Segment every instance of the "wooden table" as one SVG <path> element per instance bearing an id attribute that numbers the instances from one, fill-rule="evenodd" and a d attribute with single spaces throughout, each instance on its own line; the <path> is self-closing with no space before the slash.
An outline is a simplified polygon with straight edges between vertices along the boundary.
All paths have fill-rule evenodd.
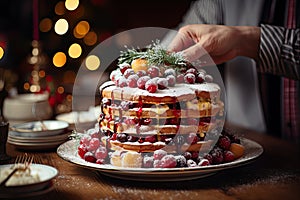
<path id="1" fill-rule="evenodd" d="M 55 199 L 72 200 L 85 199 L 98 200 L 103 199 L 107 200 L 120 199 L 153 199 L 157 200 L 162 199 L 174 199 L 178 200 L 185 199 L 215 199 L 219 200 L 228 199 L 282 199 L 286 200 L 295 199 L 300 199 L 300 151 L 299 145 L 293 144 L 271 136 L 247 130 L 239 129 L 237 132 L 244 137 L 255 141 L 262 145 L 264 149 L 263 155 L 252 163 L 244 166 L 222 171 L 212 176 L 200 179 L 194 180 L 175 182 L 146 182 L 128 181 L 110 178 L 96 171 L 79 167 L 60 158 L 55 151 L 47 152 L 27 152 L 33 154 L 40 164 L 44 164 L 53 166 L 59 170 L 59 175 L 53 180 L 54 190 L 46 194 L 32 198 L 30 199 L 38 199 L 49 200 Z M 7 144 L 7 154 L 13 157 L 24 152 L 16 149 L 11 145 Z"/>

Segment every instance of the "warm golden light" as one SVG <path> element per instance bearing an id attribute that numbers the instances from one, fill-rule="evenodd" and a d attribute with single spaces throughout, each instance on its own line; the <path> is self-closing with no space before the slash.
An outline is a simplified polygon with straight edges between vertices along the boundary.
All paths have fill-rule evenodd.
<path id="1" fill-rule="evenodd" d="M 76 43 L 72 44 L 69 48 L 68 53 L 71 58 L 76 58 L 80 57 L 81 53 L 82 53 L 82 49 L 80 45 Z"/>
<path id="2" fill-rule="evenodd" d="M 57 67 L 61 67 L 66 64 L 66 55 L 62 52 L 58 52 L 54 55 L 53 60 L 53 64 Z"/>
<path id="3" fill-rule="evenodd" d="M 60 86 L 57 88 L 57 92 L 60 94 L 63 94 L 64 92 L 64 87 Z"/>
<path id="4" fill-rule="evenodd" d="M 41 20 L 39 26 L 40 31 L 43 32 L 47 32 L 51 30 L 52 26 L 52 20 L 48 18 L 45 18 Z"/>
<path id="5" fill-rule="evenodd" d="M 34 93 L 35 92 L 39 92 L 40 90 L 40 86 L 36 85 L 31 85 L 29 89 L 31 93 L 32 91 Z"/>
<path id="6" fill-rule="evenodd" d="M 46 73 L 44 70 L 40 70 L 39 73 L 39 77 L 41 78 L 45 77 Z"/>
<path id="7" fill-rule="evenodd" d="M 29 90 L 30 89 L 30 85 L 27 81 L 26 83 L 24 83 L 23 87 L 25 90 Z"/>
<path id="8" fill-rule="evenodd" d="M 55 24 L 54 29 L 57 34 L 62 35 L 66 33 L 68 31 L 69 25 L 67 21 L 68 20 L 61 18 L 63 19 L 59 19 Z"/>
<path id="9" fill-rule="evenodd" d="M 81 21 L 76 25 L 75 30 L 76 34 L 83 36 L 87 34 L 89 32 L 90 26 L 88 22 L 86 21 Z"/>
<path id="10" fill-rule="evenodd" d="M 65 14 L 65 8 L 64 3 L 65 2 L 61 1 L 57 3 L 55 7 L 55 12 L 57 15 L 61 15 Z"/>
<path id="11" fill-rule="evenodd" d="M 72 95 L 68 94 L 70 95 L 67 95 L 66 100 L 67 98 L 67 101 L 71 102 L 72 100 Z"/>
<path id="12" fill-rule="evenodd" d="M 97 40 L 97 34 L 95 32 L 91 31 L 92 32 L 87 33 L 83 40 L 85 41 L 83 42 L 87 45 L 91 46 L 95 44 L 96 44 Z"/>
<path id="13" fill-rule="evenodd" d="M 0 45 L 0 61 L 4 55 L 4 50 Z"/>
<path id="14" fill-rule="evenodd" d="M 65 7 L 69 10 L 71 11 L 76 9 L 79 5 L 79 0 L 66 0 L 65 3 Z"/>
<path id="15" fill-rule="evenodd" d="M 100 66 L 100 59 L 98 57 L 94 55 L 91 55 L 87 57 L 85 62 L 87 69 L 88 69 L 92 71 L 97 70 Z"/>

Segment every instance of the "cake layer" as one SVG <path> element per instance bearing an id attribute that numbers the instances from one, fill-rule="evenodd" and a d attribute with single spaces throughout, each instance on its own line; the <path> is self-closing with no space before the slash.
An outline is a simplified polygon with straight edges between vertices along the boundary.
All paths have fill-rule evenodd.
<path id="1" fill-rule="evenodd" d="M 208 99 L 213 102 L 219 101 L 220 97 L 220 88 L 217 84 L 213 83 L 191 84 L 177 84 L 173 87 L 171 87 L 161 90 L 159 90 L 155 93 L 151 93 L 146 90 L 135 88 L 125 87 L 123 88 L 114 86 L 112 81 L 110 81 L 103 84 L 100 88 L 103 97 L 114 100 L 118 100 L 123 101 L 123 100 L 135 102 L 141 102 L 147 104 L 170 104 L 184 101 L 188 101 L 199 98 Z"/>
<path id="2" fill-rule="evenodd" d="M 220 122 L 220 121 L 213 122 L 207 123 L 209 122 L 202 122 L 201 121 L 199 125 L 180 125 L 182 124 L 174 125 L 140 125 L 133 124 L 119 123 L 115 125 L 115 123 L 113 120 L 111 121 L 105 119 L 100 122 L 100 128 L 103 130 L 108 130 L 115 133 L 137 134 L 142 135 L 171 135 L 179 133 L 182 134 L 188 134 L 193 132 L 202 134 L 210 131 L 215 128 L 219 126 Z"/>
<path id="3" fill-rule="evenodd" d="M 222 115 L 223 107 L 224 106 L 222 102 L 218 102 L 218 104 L 213 104 L 209 102 L 200 102 L 196 104 L 187 103 L 186 109 L 181 109 L 179 110 L 171 108 L 167 105 L 154 105 L 149 108 L 137 107 L 126 110 L 122 109 L 121 107 L 114 104 L 110 106 L 103 107 L 102 112 L 106 115 L 110 115 L 120 117 L 129 117 L 152 118 L 160 118 L 158 119 L 165 118 L 197 118 L 204 117 L 215 116 L 219 114 Z"/>

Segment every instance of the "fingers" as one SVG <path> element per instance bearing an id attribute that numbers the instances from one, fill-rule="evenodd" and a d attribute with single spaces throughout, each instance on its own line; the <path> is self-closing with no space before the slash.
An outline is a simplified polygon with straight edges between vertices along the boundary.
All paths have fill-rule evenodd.
<path id="1" fill-rule="evenodd" d="M 176 34 L 176 35 L 173 39 L 169 46 L 168 45 L 168 50 L 171 51 L 177 52 L 187 48 L 192 45 L 194 44 L 193 39 L 185 32 L 181 31 L 182 29 Z"/>
<path id="2" fill-rule="evenodd" d="M 202 57 L 208 54 L 206 50 L 204 49 L 200 43 L 197 43 L 193 45 L 186 49 L 182 51 L 183 53 L 183 55 L 188 61 L 193 62 Z"/>

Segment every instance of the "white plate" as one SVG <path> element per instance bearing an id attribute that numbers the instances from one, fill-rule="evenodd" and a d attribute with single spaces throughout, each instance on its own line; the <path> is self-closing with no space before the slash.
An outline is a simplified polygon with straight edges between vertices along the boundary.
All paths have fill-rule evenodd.
<path id="1" fill-rule="evenodd" d="M 9 131 L 8 140 L 19 142 L 49 142 L 62 140 L 66 140 L 69 136 L 72 133 L 68 132 L 57 135 L 50 136 L 38 137 L 29 137 L 19 136 L 19 133 L 17 132 Z"/>
<path id="2" fill-rule="evenodd" d="M 242 157 L 232 162 L 216 165 L 205 166 L 201 167 L 187 168 L 131 168 L 117 167 L 107 164 L 103 165 L 87 162 L 80 158 L 77 153 L 78 141 L 74 140 L 67 141 L 58 147 L 57 152 L 60 157 L 74 164 L 78 165 L 82 167 L 98 170 L 105 175 L 113 177 L 127 180 L 150 181 L 174 181 L 189 180 L 201 178 L 214 174 L 222 170 L 241 166 L 247 164 L 260 156 L 263 152 L 262 146 L 255 142 L 251 140 L 245 138 L 241 138 L 241 141 L 245 148 L 245 152 Z"/>
<path id="3" fill-rule="evenodd" d="M 55 168 L 47 165 L 37 164 L 32 164 L 30 167 L 32 173 L 36 173 L 40 176 L 40 181 L 36 183 L 30 184 L 16 185 L 12 186 L 8 186 L 4 188 L 1 188 L 0 193 L 0 198 L 9 198 L 13 195 L 16 197 L 21 197 L 30 195 L 38 195 L 50 191 L 52 184 L 52 179 L 57 176 L 58 172 L 59 171 Z M 5 165 L 0 165 L 0 170 L 3 170 L 7 168 L 9 168 L 14 164 L 9 164 Z M 5 177 L 1 177 L 0 180 L 0 184 L 2 181 Z"/>
<path id="4" fill-rule="evenodd" d="M 19 142 L 13 141 L 8 139 L 7 143 L 14 145 L 16 148 L 24 150 L 43 150 L 54 149 L 58 147 L 60 145 L 66 141 L 67 140 L 62 140 L 51 142 L 41 142 L 37 143 L 33 142 Z"/>
<path id="5" fill-rule="evenodd" d="M 29 122 L 12 126 L 11 125 L 11 130 L 17 134 L 15 135 L 26 137 L 42 137 L 46 136 L 55 135 L 62 133 L 63 131 L 69 127 L 69 125 L 67 122 L 56 120 L 45 120 L 44 123 L 48 129 L 48 130 L 40 130 L 41 124 L 39 121 Z M 36 126 L 37 130 L 33 130 Z"/>

